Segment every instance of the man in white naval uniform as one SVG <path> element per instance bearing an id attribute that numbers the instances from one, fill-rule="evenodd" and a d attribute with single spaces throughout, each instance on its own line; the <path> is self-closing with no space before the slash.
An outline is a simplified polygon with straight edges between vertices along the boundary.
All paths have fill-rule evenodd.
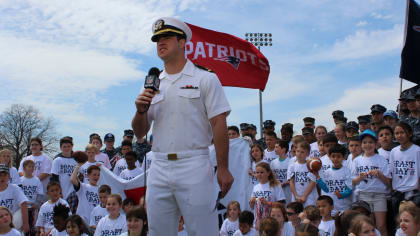
<path id="1" fill-rule="evenodd" d="M 152 149 L 155 157 L 149 171 L 146 196 L 149 230 L 149 236 L 176 236 L 180 216 L 183 216 L 187 231 L 189 236 L 211 236 L 218 235 L 218 222 L 216 204 L 216 196 L 213 178 L 214 172 L 210 162 L 208 148 L 213 137 L 216 151 L 218 168 L 217 175 L 217 180 L 221 190 L 221 198 L 228 192 L 233 182 L 233 178 L 228 168 L 228 158 L 229 144 L 227 132 L 226 117 L 230 113 L 230 108 L 219 80 L 216 75 L 201 67 L 195 65 L 185 57 L 185 44 L 193 37 L 190 29 L 184 22 L 169 17 L 159 19 L 154 23 L 152 41 L 157 43 L 157 53 L 164 63 L 164 70 L 159 77 L 161 79 L 159 91 L 148 89 L 143 90 L 137 98 L 135 102 L 137 110 L 132 122 L 132 127 L 137 137 L 143 137 L 148 132 L 153 121 L 153 129 L 154 143 Z"/>

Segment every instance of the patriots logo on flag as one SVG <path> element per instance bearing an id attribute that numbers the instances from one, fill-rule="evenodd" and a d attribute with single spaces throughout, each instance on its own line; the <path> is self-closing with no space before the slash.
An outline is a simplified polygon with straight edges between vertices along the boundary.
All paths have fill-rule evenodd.
<path id="1" fill-rule="evenodd" d="M 232 56 L 224 56 L 226 57 L 216 58 L 212 58 L 215 60 L 222 61 L 226 62 L 230 64 L 231 64 L 237 71 L 241 60 L 239 58 Z"/>

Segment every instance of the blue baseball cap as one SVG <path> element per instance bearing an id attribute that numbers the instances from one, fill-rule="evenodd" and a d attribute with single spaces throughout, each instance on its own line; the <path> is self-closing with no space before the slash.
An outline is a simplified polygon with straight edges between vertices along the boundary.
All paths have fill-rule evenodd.
<path id="1" fill-rule="evenodd" d="M 395 119 L 399 118 L 398 117 L 397 113 L 395 111 L 391 110 L 387 110 L 383 115 L 383 117 L 389 116 Z"/>
<path id="2" fill-rule="evenodd" d="M 376 141 L 378 140 L 375 132 L 369 129 L 367 129 L 363 131 L 359 136 L 359 140 L 362 141 L 365 136 L 370 136 L 376 140 Z"/>

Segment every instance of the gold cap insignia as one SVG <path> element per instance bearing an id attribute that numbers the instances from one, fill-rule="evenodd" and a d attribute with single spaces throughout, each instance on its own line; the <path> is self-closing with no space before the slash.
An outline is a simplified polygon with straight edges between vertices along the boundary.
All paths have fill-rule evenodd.
<path id="1" fill-rule="evenodd" d="M 163 27 L 164 23 L 164 21 L 162 20 L 158 20 L 154 25 L 154 32 L 158 31 L 159 30 Z"/>

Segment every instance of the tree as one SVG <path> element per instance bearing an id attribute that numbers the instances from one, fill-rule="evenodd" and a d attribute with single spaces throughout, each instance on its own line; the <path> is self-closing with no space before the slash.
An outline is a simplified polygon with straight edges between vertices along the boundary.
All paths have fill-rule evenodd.
<path id="1" fill-rule="evenodd" d="M 39 110 L 30 105 L 15 104 L 0 114 L 0 147 L 5 147 L 10 149 L 14 158 L 14 162 L 15 166 L 19 166 L 21 160 L 24 157 L 31 154 L 30 149 L 30 139 L 34 137 L 39 137 L 43 143 L 43 152 L 49 154 L 57 152 L 58 135 L 55 130 L 55 121 L 51 118 L 44 118 L 39 111 Z"/>

